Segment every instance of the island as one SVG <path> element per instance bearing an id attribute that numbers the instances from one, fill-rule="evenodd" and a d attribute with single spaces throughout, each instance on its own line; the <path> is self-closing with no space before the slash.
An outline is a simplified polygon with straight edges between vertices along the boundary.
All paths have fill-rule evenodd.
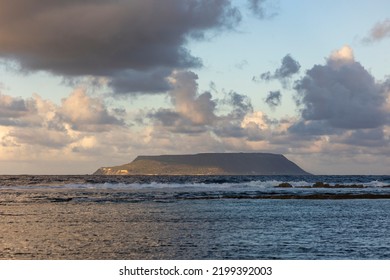
<path id="1" fill-rule="evenodd" d="M 176 155 L 139 156 L 131 162 L 123 165 L 110 167 L 100 167 L 93 175 L 311 175 L 292 162 L 283 155 L 268 153 L 198 153 L 200 154 Z"/>

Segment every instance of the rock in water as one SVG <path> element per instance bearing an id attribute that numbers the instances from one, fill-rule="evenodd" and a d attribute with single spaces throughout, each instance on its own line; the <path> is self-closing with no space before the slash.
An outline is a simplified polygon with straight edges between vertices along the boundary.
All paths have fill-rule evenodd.
<path id="1" fill-rule="evenodd" d="M 201 153 L 190 155 L 171 155 L 149 156 L 138 156 L 135 160 L 130 163 L 119 166 L 99 168 L 93 175 L 310 175 L 297 165 L 289 160 L 284 156 L 280 154 L 262 153 Z"/>

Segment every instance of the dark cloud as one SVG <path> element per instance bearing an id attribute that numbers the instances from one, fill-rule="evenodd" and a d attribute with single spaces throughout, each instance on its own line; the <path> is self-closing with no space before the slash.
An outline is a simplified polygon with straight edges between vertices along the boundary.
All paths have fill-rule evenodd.
<path id="1" fill-rule="evenodd" d="M 280 68 L 276 70 L 274 76 L 276 77 L 274 78 L 281 79 L 288 78 L 297 73 L 298 73 L 301 66 L 300 66 L 299 62 L 298 62 L 292 58 L 288 53 L 282 60 L 282 64 Z"/>
<path id="2" fill-rule="evenodd" d="M 165 80 L 174 68 L 179 69 L 201 66 L 201 61 L 196 57 L 192 56 L 185 46 L 189 38 L 202 38 L 209 30 L 233 28 L 241 19 L 240 11 L 231 5 L 230 0 L 196 0 L 192 1 L 174 0 L 166 0 L 162 5 L 160 0 L 136 0 L 132 1 L 120 0 L 61 0 L 57 1 L 39 0 L 18 0 L 12 1 L 0 0 L 0 57 L 18 62 L 21 68 L 28 71 L 44 70 L 55 74 L 72 77 L 88 75 L 112 78 L 111 86 L 120 92 L 136 92 L 141 91 L 154 92 L 168 89 Z"/>
<path id="3" fill-rule="evenodd" d="M 282 95 L 281 95 L 280 91 L 270 91 L 265 101 L 271 108 L 274 108 L 280 105 L 281 103 L 281 99 Z"/>
<path id="4" fill-rule="evenodd" d="M 257 81 L 261 80 L 268 81 L 276 79 L 280 81 L 283 85 L 283 86 L 287 86 L 288 79 L 289 79 L 295 74 L 299 72 L 301 66 L 300 66 L 299 62 L 293 59 L 290 54 L 288 54 L 284 57 L 283 57 L 281 66 L 272 73 L 269 71 L 262 73 L 259 77 L 253 77 L 253 81 Z"/>
<path id="5" fill-rule="evenodd" d="M 316 65 L 306 72 L 305 76 L 296 82 L 295 88 L 298 93 L 297 105 L 301 107 L 301 115 L 304 120 L 309 121 L 321 121 L 327 123 L 330 127 L 346 129 L 376 128 L 385 124 L 389 114 L 384 107 L 386 103 L 387 94 L 385 85 L 375 81 L 374 77 L 358 62 L 354 61 L 352 51 L 349 47 L 345 47 L 340 50 L 332 54 L 325 65 Z"/>
<path id="6" fill-rule="evenodd" d="M 387 147 L 390 145 L 390 141 L 386 138 L 383 128 L 375 128 L 373 129 L 362 129 L 354 131 L 349 135 L 342 141 L 345 144 L 358 146 L 375 147 Z"/>
<path id="7" fill-rule="evenodd" d="M 52 148 L 56 148 L 56 149 L 64 147 L 72 142 L 72 138 L 66 133 L 62 131 L 50 130 L 43 128 L 33 128 L 29 127 L 27 128 L 19 129 L 15 129 L 10 132 L 8 136 L 12 137 L 20 144 L 26 144 L 35 146 L 35 145 Z"/>
<path id="8" fill-rule="evenodd" d="M 172 70 L 168 68 L 159 68 L 148 71 L 144 71 L 128 70 L 118 72 L 112 75 L 109 85 L 117 94 L 127 94 L 130 88 L 132 92 L 149 93 L 158 93 L 165 92 L 171 89 L 171 86 L 166 78 L 171 74 Z"/>
<path id="9" fill-rule="evenodd" d="M 297 122 L 292 124 L 288 129 L 289 132 L 293 134 L 302 136 L 304 138 L 312 138 L 313 136 L 330 135 L 336 134 L 337 132 L 342 133 L 342 130 L 330 126 L 329 123 L 323 120 L 315 121 L 307 121 L 301 120 Z"/>
<path id="10" fill-rule="evenodd" d="M 382 40 L 390 37 L 390 18 L 388 18 L 381 22 L 379 22 L 371 29 L 369 33 L 363 40 L 363 42 L 368 43 Z"/>
<path id="11" fill-rule="evenodd" d="M 166 109 L 162 109 L 162 108 L 157 111 L 158 112 L 153 112 L 148 114 L 147 117 L 155 119 L 159 121 L 163 126 L 168 127 L 173 127 L 177 126 L 178 122 L 180 122 L 181 117 L 179 113 L 172 111 L 174 110 Z"/>
<path id="12" fill-rule="evenodd" d="M 150 113 L 146 116 L 153 120 L 155 126 L 165 129 L 170 132 L 176 134 L 189 134 L 189 135 L 202 133 L 208 130 L 206 125 L 200 125 L 194 124 L 191 120 L 180 114 L 172 110 L 168 109 L 162 109 L 162 108 L 154 112 Z"/>
<path id="13" fill-rule="evenodd" d="M 262 73 L 260 76 L 260 80 L 264 80 L 268 81 L 272 79 L 273 79 L 274 76 L 272 75 L 270 71 L 269 71 Z M 259 79 L 255 77 L 254 76 L 252 80 L 255 81 L 259 81 Z"/>
<path id="14" fill-rule="evenodd" d="M 245 115 L 246 115 L 253 112 L 253 106 L 249 97 L 235 92 L 230 92 L 228 95 L 227 103 L 231 105 L 232 109 L 230 113 L 228 114 L 231 119 L 233 119 L 241 121 Z"/>
<path id="15" fill-rule="evenodd" d="M 213 132 L 218 136 L 223 137 L 244 138 L 245 136 L 245 129 L 238 124 L 231 123 L 229 120 L 220 119 L 218 127 L 215 128 Z"/>
<path id="16" fill-rule="evenodd" d="M 29 127 L 37 127 L 41 125 L 41 119 L 39 115 L 38 104 L 40 100 L 36 97 L 32 98 L 24 99 L 3 94 L 0 94 L 0 126 Z"/>
<path id="17" fill-rule="evenodd" d="M 24 100 L 20 98 L 14 98 L 10 96 L 6 95 L 4 95 L 0 93 L 0 119 L 17 118 L 21 116 L 26 115 L 29 111 L 29 104 Z"/>

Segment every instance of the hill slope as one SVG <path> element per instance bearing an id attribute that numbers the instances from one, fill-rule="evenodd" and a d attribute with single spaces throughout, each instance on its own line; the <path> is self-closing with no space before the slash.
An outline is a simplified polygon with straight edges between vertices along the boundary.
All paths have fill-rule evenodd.
<path id="1" fill-rule="evenodd" d="M 138 156 L 135 160 L 130 163 L 119 166 L 99 168 L 93 175 L 308 175 L 308 173 L 282 155 L 278 154 L 264 153 L 200 153 L 202 154 L 184 155 Z"/>

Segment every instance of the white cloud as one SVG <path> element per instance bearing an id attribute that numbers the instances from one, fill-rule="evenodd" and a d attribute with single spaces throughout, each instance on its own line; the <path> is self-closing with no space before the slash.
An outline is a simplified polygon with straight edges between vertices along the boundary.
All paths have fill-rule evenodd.
<path id="1" fill-rule="evenodd" d="M 259 111 L 255 111 L 255 112 L 247 114 L 244 118 L 241 123 L 241 126 L 245 128 L 252 124 L 256 125 L 258 127 L 263 130 L 265 130 L 269 128 L 269 125 L 267 121 L 267 117 L 263 112 Z"/>
<path id="2" fill-rule="evenodd" d="M 58 105 L 35 94 L 30 98 L 23 99 L 3 94 L 0 95 L 0 144 L 1 160 L 20 162 L 46 161 L 50 162 L 57 161 L 82 161 L 89 159 L 82 154 L 92 155 L 91 151 L 97 153 L 92 158 L 99 157 L 105 150 L 110 151 L 108 144 L 104 143 L 104 139 L 109 139 L 112 132 L 127 128 L 123 120 L 118 118 L 107 108 L 102 99 L 89 97 L 83 89 L 76 89 Z M 124 146 L 129 139 L 123 142 Z"/>
<path id="3" fill-rule="evenodd" d="M 113 125 L 123 125 L 125 121 L 119 119 L 109 112 L 101 99 L 88 96 L 84 90 L 79 88 L 74 91 L 69 97 L 63 99 L 60 107 L 58 111 L 59 115 L 67 122 L 70 123 L 75 130 L 95 131 L 107 130 Z"/>
<path id="4" fill-rule="evenodd" d="M 340 67 L 347 64 L 351 64 L 355 62 L 353 51 L 351 47 L 347 45 L 346 45 L 341 48 L 337 50 L 334 50 L 330 55 L 328 59 L 328 64 L 333 66 L 334 67 Z"/>

